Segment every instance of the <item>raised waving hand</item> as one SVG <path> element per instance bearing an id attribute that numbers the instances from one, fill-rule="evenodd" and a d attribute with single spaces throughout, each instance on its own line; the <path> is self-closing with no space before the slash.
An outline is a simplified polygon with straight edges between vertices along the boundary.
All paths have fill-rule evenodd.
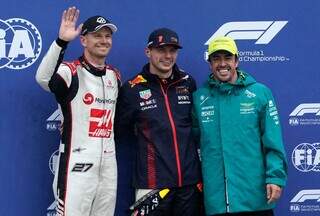
<path id="1" fill-rule="evenodd" d="M 77 8 L 73 6 L 74 7 L 70 7 L 66 10 L 64 10 L 62 15 L 60 28 L 59 31 L 59 38 L 65 41 L 71 41 L 77 37 L 80 33 L 81 32 L 82 24 L 81 24 L 77 27 L 76 28 L 76 23 L 79 17 L 80 12 Z"/>

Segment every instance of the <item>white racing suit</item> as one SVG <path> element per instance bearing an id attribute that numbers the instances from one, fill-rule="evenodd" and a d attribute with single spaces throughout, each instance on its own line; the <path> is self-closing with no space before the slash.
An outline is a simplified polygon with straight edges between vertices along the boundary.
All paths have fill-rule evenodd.
<path id="1" fill-rule="evenodd" d="M 119 74 L 117 70 L 108 65 L 104 70 L 98 70 L 91 65 L 82 57 L 72 62 L 62 62 L 64 51 L 67 44 L 61 40 L 57 39 L 51 46 L 49 50 L 39 66 L 36 76 L 36 80 L 45 90 L 53 92 L 58 102 L 64 118 L 59 153 L 59 159 L 53 186 L 58 205 L 57 210 L 58 215 L 69 216 L 105 216 L 114 214 L 116 198 L 117 176 L 117 167 L 115 154 L 114 133 L 113 129 L 116 100 L 117 99 L 119 82 Z"/>

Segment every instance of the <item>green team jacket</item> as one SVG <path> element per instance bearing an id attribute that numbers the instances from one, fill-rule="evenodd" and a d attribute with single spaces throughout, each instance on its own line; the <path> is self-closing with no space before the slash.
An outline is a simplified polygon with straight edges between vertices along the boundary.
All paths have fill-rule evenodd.
<path id="1" fill-rule="evenodd" d="M 199 135 L 200 141 L 202 166 L 204 189 L 205 209 L 207 214 L 214 214 L 264 210 L 273 208 L 275 204 L 268 204 L 266 196 L 266 184 L 271 183 L 284 187 L 287 176 L 287 164 L 282 140 L 281 129 L 277 109 L 271 92 L 265 85 L 258 83 L 249 75 L 242 71 L 238 71 L 238 78 L 235 84 L 225 83 L 220 83 L 210 76 L 208 82 L 194 93 L 194 108 L 193 112 L 194 128 L 194 132 Z"/>

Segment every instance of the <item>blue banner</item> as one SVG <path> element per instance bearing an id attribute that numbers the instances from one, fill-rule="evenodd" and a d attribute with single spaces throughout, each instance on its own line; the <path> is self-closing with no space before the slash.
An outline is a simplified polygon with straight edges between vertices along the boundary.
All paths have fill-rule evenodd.
<path id="1" fill-rule="evenodd" d="M 0 11 L 0 82 L 1 102 L 0 111 L 1 115 L 0 128 L 0 166 L 2 173 L 0 180 L 2 195 L 0 199 L 0 215 L 34 215 L 38 216 L 55 215 L 55 205 L 52 189 L 53 174 L 56 163 L 59 140 L 59 131 L 61 116 L 57 108 L 57 104 L 53 95 L 42 90 L 36 82 L 34 76 L 40 62 L 53 40 L 57 37 L 62 10 L 75 4 L 80 10 L 80 23 L 90 16 L 99 14 L 110 18 L 120 29 L 113 35 L 113 48 L 106 61 L 120 69 L 123 81 L 136 74 L 147 60 L 144 53 L 149 33 L 158 27 L 168 27 L 178 32 L 183 48 L 179 53 L 178 65 L 196 78 L 198 86 L 202 84 L 207 78 L 210 72 L 205 57 L 208 42 L 219 35 L 227 35 L 236 39 L 240 56 L 240 67 L 249 72 L 256 80 L 265 84 L 272 89 L 278 106 L 289 167 L 288 183 L 276 208 L 276 214 L 283 216 L 295 215 L 300 216 L 311 216 L 318 215 L 320 211 L 320 139 L 319 135 L 320 123 L 320 78 L 318 69 L 320 28 L 319 21 L 320 1 L 312 0 L 303 2 L 286 0 L 282 1 L 213 1 L 209 0 L 199 1 L 186 0 L 181 2 L 168 0 L 158 1 L 143 0 L 137 1 L 122 0 L 60 1 L 62 2 L 33 0 L 29 1 L 3 0 Z M 129 147 L 121 145 L 118 149 L 119 177 L 118 201 L 116 215 L 128 215 L 127 209 L 133 198 L 133 190 L 130 185 L 130 165 L 126 160 L 131 157 Z M 82 50 L 79 40 L 75 40 L 68 47 L 65 58 L 69 60 L 80 57 Z"/>

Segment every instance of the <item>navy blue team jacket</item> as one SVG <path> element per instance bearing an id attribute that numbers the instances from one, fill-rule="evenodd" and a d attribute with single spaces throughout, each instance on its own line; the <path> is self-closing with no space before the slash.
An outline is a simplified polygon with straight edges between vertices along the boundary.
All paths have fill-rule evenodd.
<path id="1" fill-rule="evenodd" d="M 136 188 L 148 188 L 148 189 L 172 187 L 179 187 L 198 183 L 201 179 L 200 164 L 197 152 L 198 144 L 192 134 L 192 123 L 191 112 L 193 100 L 192 99 L 192 94 L 196 89 L 196 83 L 192 77 L 179 69 L 177 65 L 174 66 L 172 75 L 168 79 L 162 80 L 149 72 L 149 63 L 143 67 L 143 71 L 123 84 L 120 89 L 117 101 L 115 127 L 116 145 L 133 145 L 134 162 L 133 173 L 133 186 Z"/>

